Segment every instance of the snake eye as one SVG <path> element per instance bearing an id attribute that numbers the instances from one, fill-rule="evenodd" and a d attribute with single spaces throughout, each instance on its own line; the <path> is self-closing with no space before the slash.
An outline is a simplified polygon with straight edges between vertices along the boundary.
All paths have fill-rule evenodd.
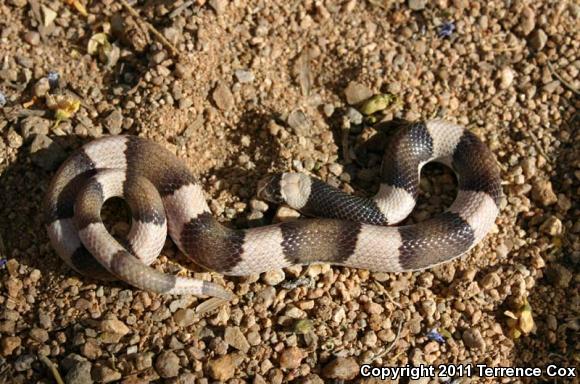
<path id="1" fill-rule="evenodd" d="M 273 203 L 280 204 L 284 202 L 284 200 L 281 194 L 281 187 L 280 182 L 282 178 L 282 174 L 276 174 L 272 175 L 269 175 L 263 178 L 258 182 L 257 191 L 257 195 L 259 198 Z"/>

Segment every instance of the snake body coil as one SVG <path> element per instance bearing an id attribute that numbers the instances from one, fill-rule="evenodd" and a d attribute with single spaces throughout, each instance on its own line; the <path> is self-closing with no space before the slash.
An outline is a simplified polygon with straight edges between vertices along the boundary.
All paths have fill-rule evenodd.
<path id="1" fill-rule="evenodd" d="M 156 292 L 176 294 L 183 293 L 231 298 L 231 294 L 220 286 L 209 282 L 164 274 L 148 266 L 160 253 L 168 232 L 181 251 L 203 267 L 228 275 L 246 275 L 298 264 L 324 262 L 376 271 L 395 272 L 425 269 L 453 259 L 465 253 L 482 239 L 494 224 L 502 194 L 498 168 L 489 149 L 473 134 L 462 127 L 442 120 L 404 125 L 393 137 L 384 155 L 380 189 L 374 198 L 368 199 L 349 195 L 305 174 L 285 173 L 271 176 L 260 183 L 258 193 L 264 199 L 288 205 L 308 215 L 326 217 L 322 219 L 308 219 L 243 230 L 225 228 L 212 217 L 201 187 L 183 163 L 167 150 L 148 140 L 131 136 L 115 136 L 100 138 L 83 146 L 62 165 L 54 178 L 47 195 L 46 210 L 49 237 L 60 257 L 78 273 L 102 279 L 119 278 L 139 288 Z M 388 226 L 404 219 L 415 207 L 421 166 L 431 161 L 441 162 L 453 168 L 458 177 L 458 196 L 447 211 L 421 223 L 396 227 Z M 132 212 L 132 226 L 126 242 L 122 245 L 107 232 L 99 215 L 104 201 L 113 196 L 122 196 L 127 202 Z"/>

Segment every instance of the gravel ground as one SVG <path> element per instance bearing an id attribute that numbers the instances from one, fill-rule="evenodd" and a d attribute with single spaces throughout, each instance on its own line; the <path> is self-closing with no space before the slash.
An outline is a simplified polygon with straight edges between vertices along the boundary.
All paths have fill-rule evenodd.
<path id="1" fill-rule="evenodd" d="M 445 363 L 543 367 L 550 363 L 570 367 L 579 366 L 580 295 L 578 267 L 580 262 L 580 142 L 577 111 L 580 84 L 579 31 L 580 6 L 574 1 L 398 1 L 371 0 L 280 2 L 234 0 L 160 1 L 132 2 L 139 15 L 131 14 L 119 0 L 88 1 L 86 17 L 74 6 L 85 1 L 4 0 L 0 2 L 0 197 L 0 383 L 56 383 L 55 368 L 66 383 L 205 383 L 217 381 L 265 383 L 346 381 L 379 382 L 358 376 L 359 365 L 393 366 Z M 319 265 L 299 267 L 242 278 L 228 278 L 202 271 L 186 261 L 169 240 L 155 267 L 166 272 L 188 274 L 227 285 L 239 299 L 205 314 L 195 310 L 203 299 L 154 295 L 117 283 L 99 283 L 72 273 L 51 250 L 42 222 L 41 201 L 53 172 L 70 151 L 90 139 L 106 134 L 132 133 L 151 138 L 171 149 L 200 175 L 216 218 L 240 228 L 296 216 L 254 199 L 256 180 L 271 170 L 305 171 L 353 193 L 370 196 L 376 189 L 382 147 L 390 131 L 379 120 L 432 118 L 436 115 L 464 124 L 488 143 L 501 165 L 506 197 L 495 230 L 465 258 L 434 269 L 418 273 L 388 274 Z M 422 221 L 450 205 L 456 190 L 453 174 L 443 167 L 428 166 L 423 175 L 420 204 L 407 222 Z M 374 94 L 396 101 L 371 116 L 363 116 L 361 104 Z M 126 233 L 128 223 L 110 218 L 124 205 L 113 201 L 104 214 L 114 233 Z M 473 377 L 441 377 L 431 382 L 475 383 L 499 380 Z M 163 42 L 144 24 L 149 22 L 164 38 Z"/>

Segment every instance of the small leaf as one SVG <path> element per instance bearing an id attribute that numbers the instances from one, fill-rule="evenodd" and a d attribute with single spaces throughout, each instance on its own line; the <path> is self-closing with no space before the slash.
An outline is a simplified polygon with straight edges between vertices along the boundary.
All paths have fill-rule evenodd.
<path id="1" fill-rule="evenodd" d="M 517 328 L 513 328 L 509 330 L 508 335 L 509 336 L 514 339 L 518 339 L 521 335 L 522 333 Z"/>
<path id="2" fill-rule="evenodd" d="M 517 320 L 518 318 L 513 312 L 506 310 L 505 312 L 504 310 L 504 315 L 505 315 L 511 318 L 512 319 Z"/>
<path id="3" fill-rule="evenodd" d="M 452 335 L 448 330 L 443 328 L 439 328 L 439 333 L 447 339 L 452 339 Z"/>
<path id="4" fill-rule="evenodd" d="M 519 325 L 520 330 L 524 333 L 529 333 L 533 330 L 534 326 L 534 321 L 532 315 L 532 309 L 527 300 L 524 300 L 524 304 L 520 312 Z"/>
<path id="5" fill-rule="evenodd" d="M 313 323 L 311 320 L 307 319 L 301 319 L 296 321 L 293 325 L 293 332 L 297 334 L 305 334 L 310 332 L 313 328 Z"/>
<path id="6" fill-rule="evenodd" d="M 367 124 L 373 125 L 374 124 L 378 121 L 377 117 L 375 116 L 368 116 L 366 119 Z"/>
<path id="7" fill-rule="evenodd" d="M 516 305 L 520 309 L 515 313 L 508 311 L 503 312 L 508 318 L 506 322 L 509 329 L 508 333 L 512 338 L 516 339 L 523 335 L 527 334 L 533 331 L 534 327 L 534 322 L 532 314 L 532 309 L 526 298 L 520 298 L 516 300 Z"/>
<path id="8" fill-rule="evenodd" d="M 24 108 L 28 108 L 32 106 L 36 101 L 37 100 L 36 96 L 33 96 L 29 101 L 25 102 L 22 104 Z"/>
<path id="9" fill-rule="evenodd" d="M 67 95 L 46 95 L 46 103 L 48 108 L 55 111 L 56 125 L 61 121 L 69 119 L 77 112 L 81 104 L 80 100 Z"/>
<path id="10" fill-rule="evenodd" d="M 379 111 L 383 110 L 387 108 L 397 100 L 396 96 L 392 94 L 378 94 L 365 101 L 359 111 L 366 115 L 371 115 Z"/>
<path id="11" fill-rule="evenodd" d="M 101 54 L 101 52 L 105 53 L 111 49 L 111 45 L 108 40 L 108 35 L 105 33 L 97 33 L 90 37 L 87 47 L 87 51 L 90 55 L 94 55 Z"/>
<path id="12" fill-rule="evenodd" d="M 212 311 L 222 306 L 228 302 L 227 300 L 217 297 L 213 297 L 206 300 L 197 306 L 195 310 L 197 314 L 201 316 L 202 315 Z"/>
<path id="13" fill-rule="evenodd" d="M 116 64 L 119 59 L 120 55 L 120 48 L 116 44 L 112 44 L 108 41 L 109 37 L 106 33 L 97 33 L 91 37 L 88 43 L 87 48 L 87 52 L 93 56 L 97 56 L 100 61 L 108 67 L 112 67 Z"/>
<path id="14" fill-rule="evenodd" d="M 86 17 L 88 16 L 88 13 L 84 5 L 78 0 L 65 0 L 68 5 L 71 5 L 82 15 Z"/>

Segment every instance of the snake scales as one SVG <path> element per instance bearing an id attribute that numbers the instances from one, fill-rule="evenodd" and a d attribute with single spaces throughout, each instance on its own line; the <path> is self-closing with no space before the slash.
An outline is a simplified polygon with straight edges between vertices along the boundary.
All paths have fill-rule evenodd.
<path id="1" fill-rule="evenodd" d="M 380 189 L 373 199 L 352 196 L 304 174 L 286 173 L 269 176 L 258 186 L 258 195 L 269 201 L 286 204 L 310 216 L 325 217 L 300 220 L 244 230 L 228 229 L 212 217 L 201 188 L 182 161 L 156 143 L 133 136 L 109 136 L 92 141 L 77 151 L 60 167 L 51 184 L 46 199 L 46 213 L 50 240 L 60 257 L 80 274 L 103 279 L 117 278 L 141 289 L 162 293 L 206 295 L 231 299 L 231 294 L 216 283 L 164 274 L 149 266 L 162 250 L 167 231 L 180 250 L 202 267 L 228 275 L 246 275 L 297 264 L 323 262 L 378 271 L 395 272 L 425 269 L 458 257 L 478 243 L 494 224 L 502 194 L 498 168 L 491 152 L 474 134 L 457 125 L 441 120 L 405 124 L 393 137 L 384 155 Z M 415 206 L 421 167 L 432 160 L 451 166 L 458 176 L 458 195 L 448 210 L 424 222 L 405 226 L 388 226 L 403 220 Z M 127 240 L 121 244 L 108 233 L 101 219 L 100 214 L 104 201 L 115 196 L 122 196 L 131 208 L 132 224 Z"/>

